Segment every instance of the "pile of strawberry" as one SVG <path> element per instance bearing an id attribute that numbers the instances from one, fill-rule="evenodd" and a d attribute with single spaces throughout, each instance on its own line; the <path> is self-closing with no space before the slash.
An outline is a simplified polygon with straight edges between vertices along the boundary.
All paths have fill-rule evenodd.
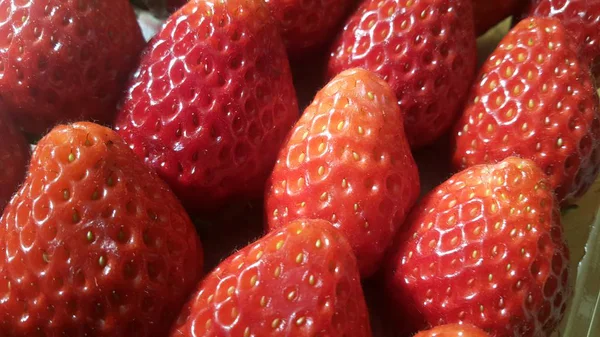
<path id="1" fill-rule="evenodd" d="M 406 337 L 548 337 L 558 328 L 572 292 L 568 272 L 570 263 L 559 212 L 587 192 L 600 170 L 600 107 L 594 83 L 600 72 L 600 0 L 340 0 L 246 0 L 136 1 L 157 13 L 172 13 L 147 45 L 128 0 L 0 0 L 0 239 L 0 336 L 88 337 L 99 336 L 182 337 L 207 336 Z M 420 198 L 422 177 L 412 153 L 438 150 L 439 167 L 452 166 L 454 175 Z M 515 25 L 478 71 L 476 37 L 511 14 Z M 38 139 L 32 154 L 28 144 Z M 306 103 L 296 97 L 311 96 Z"/>

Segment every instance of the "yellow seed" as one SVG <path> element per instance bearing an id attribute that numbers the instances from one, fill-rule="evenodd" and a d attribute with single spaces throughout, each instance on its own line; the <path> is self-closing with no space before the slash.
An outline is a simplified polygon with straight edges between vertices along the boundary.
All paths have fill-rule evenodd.
<path id="1" fill-rule="evenodd" d="M 533 46 L 534 42 L 535 41 L 531 38 L 529 38 L 528 43 L 529 46 Z"/>
<path id="2" fill-rule="evenodd" d="M 452 246 L 453 245 L 456 245 L 458 242 L 458 237 L 453 237 L 451 241 Z"/>
<path id="3" fill-rule="evenodd" d="M 234 286 L 230 286 L 228 289 L 227 294 L 230 296 L 234 293 L 235 289 L 235 287 Z"/>
<path id="4" fill-rule="evenodd" d="M 298 179 L 297 183 L 298 187 L 302 187 L 305 183 L 305 179 L 302 177 Z"/>
<path id="5" fill-rule="evenodd" d="M 274 274 L 274 275 L 277 279 L 281 274 L 281 267 L 279 266 L 275 269 Z"/>
<path id="6" fill-rule="evenodd" d="M 68 156 L 68 160 L 69 162 L 73 162 L 76 158 L 74 154 L 72 153 L 71 152 Z"/>
<path id="7" fill-rule="evenodd" d="M 512 44 L 510 44 L 506 46 L 506 50 L 510 50 L 509 51 L 513 49 L 514 47 L 514 45 Z"/>
<path id="8" fill-rule="evenodd" d="M 528 106 L 529 108 L 533 108 L 535 105 L 535 103 L 533 99 L 530 99 L 528 102 Z"/>
<path id="9" fill-rule="evenodd" d="M 494 226 L 494 227 L 496 230 L 500 229 L 501 225 L 501 224 L 500 222 L 496 222 Z"/>
<path id="10" fill-rule="evenodd" d="M 562 138 L 558 138 L 557 143 L 557 147 L 562 147 L 563 145 L 563 140 Z"/>
<path id="11" fill-rule="evenodd" d="M 353 152 L 353 155 L 352 153 L 354 160 L 358 160 L 357 161 L 360 159 L 359 155 L 355 152 Z"/>
<path id="12" fill-rule="evenodd" d="M 281 320 L 277 318 L 273 320 L 271 325 L 273 329 L 274 329 L 278 328 L 281 322 Z"/>
<path id="13" fill-rule="evenodd" d="M 527 131 L 528 128 L 528 124 L 527 123 L 523 123 L 522 128 L 521 126 L 522 131 Z"/>
<path id="14" fill-rule="evenodd" d="M 259 260 L 263 255 L 264 254 L 263 251 L 259 251 L 256 256 L 256 260 Z"/>
<path id="15" fill-rule="evenodd" d="M 337 126 L 337 130 L 342 130 L 342 129 L 344 125 L 344 121 L 340 121 L 342 122 L 339 122 Z"/>
<path id="16" fill-rule="evenodd" d="M 478 119 L 480 120 L 483 119 L 484 114 L 480 112 L 478 115 Z"/>
<path id="17" fill-rule="evenodd" d="M 548 47 L 551 51 L 552 50 L 554 49 L 554 43 L 553 42 L 549 42 Z"/>
<path id="18" fill-rule="evenodd" d="M 515 95 L 516 95 L 520 94 L 521 90 L 520 86 L 517 85 L 517 87 L 516 85 L 513 91 Z"/>
<path id="19" fill-rule="evenodd" d="M 344 178 L 342 181 L 342 187 L 345 188 L 349 185 L 347 185 L 347 180 Z"/>
<path id="20" fill-rule="evenodd" d="M 256 275 L 252 277 L 250 282 L 252 287 L 256 286 L 257 282 L 257 277 Z"/>
<path id="21" fill-rule="evenodd" d="M 539 54 L 537 57 L 537 59 L 538 63 L 542 63 L 544 60 L 544 59 L 543 55 Z"/>
<path id="22" fill-rule="evenodd" d="M 491 274 L 488 275 L 488 280 L 491 282 L 493 279 L 493 275 Z"/>
<path id="23" fill-rule="evenodd" d="M 325 143 L 320 143 L 318 147 L 318 151 L 321 152 L 323 152 L 325 149 Z"/>
<path id="24" fill-rule="evenodd" d="M 214 297 L 215 296 L 211 294 L 208 298 L 207 300 L 207 304 L 208 302 L 209 304 L 213 301 Z"/>
<path id="25" fill-rule="evenodd" d="M 547 92 L 548 88 L 548 86 L 545 82 L 542 87 L 542 92 Z"/>
<path id="26" fill-rule="evenodd" d="M 304 140 L 308 137 L 309 133 L 308 131 L 305 131 L 302 136 L 302 140 Z"/>
<path id="27" fill-rule="evenodd" d="M 507 271 L 511 269 L 511 267 L 512 267 L 510 263 L 508 265 L 507 263 L 506 269 Z"/>
<path id="28" fill-rule="evenodd" d="M 288 293 L 287 298 L 287 299 L 291 301 L 295 299 L 296 297 L 296 291 L 292 291 Z"/>
<path id="29" fill-rule="evenodd" d="M 367 95 L 370 100 L 373 100 L 374 98 L 374 94 L 372 92 L 368 92 Z"/>
<path id="30" fill-rule="evenodd" d="M 315 279 L 313 275 L 310 275 L 309 278 L 309 284 L 311 285 L 315 285 L 316 281 L 315 283 Z"/>
<path id="31" fill-rule="evenodd" d="M 356 202 L 353 207 L 354 207 L 354 211 L 357 211 L 358 209 L 358 205 Z"/>
<path id="32" fill-rule="evenodd" d="M 279 241 L 276 245 L 276 249 L 278 250 L 282 248 L 284 243 L 284 241 Z"/>
<path id="33" fill-rule="evenodd" d="M 298 254 L 295 261 L 297 262 L 295 263 L 299 263 L 298 264 L 302 262 L 304 258 L 304 254 L 303 253 L 299 253 L 301 254 Z"/>
<path id="34" fill-rule="evenodd" d="M 513 75 L 513 71 L 512 67 L 508 66 L 510 67 L 507 67 L 505 72 L 507 77 L 509 77 Z"/>
<path id="35" fill-rule="evenodd" d="M 301 163 L 305 160 L 305 153 L 301 153 L 298 158 L 298 162 Z"/>
<path id="36" fill-rule="evenodd" d="M 318 169 L 318 173 L 319 175 L 323 175 L 325 171 L 325 168 L 322 166 L 321 165 Z"/>
<path id="37" fill-rule="evenodd" d="M 525 59 L 525 55 L 522 53 L 521 52 L 518 56 L 518 60 L 519 62 L 523 62 Z"/>
<path id="38" fill-rule="evenodd" d="M 328 200 L 327 199 L 327 192 L 325 192 L 321 194 L 320 199 L 322 201 Z"/>
<path id="39" fill-rule="evenodd" d="M 296 320 L 296 325 L 300 325 L 304 324 L 305 320 L 305 317 L 301 317 Z"/>
<path id="40" fill-rule="evenodd" d="M 492 204 L 491 207 L 491 211 L 492 213 L 496 213 L 497 211 L 497 206 L 496 204 Z"/>
<path id="41" fill-rule="evenodd" d="M 360 126 L 358 126 L 358 132 L 361 136 L 364 132 L 364 129 Z"/>
<path id="42" fill-rule="evenodd" d="M 249 337 L 250 335 L 250 328 L 248 327 L 246 327 L 244 331 L 244 337 Z"/>
<path id="43" fill-rule="evenodd" d="M 517 231 L 515 230 L 517 229 L 513 228 L 510 233 L 510 236 L 514 237 L 515 236 Z"/>
<path id="44" fill-rule="evenodd" d="M 495 127 L 491 124 L 488 124 L 487 129 L 488 132 L 493 132 L 494 128 Z"/>
<path id="45" fill-rule="evenodd" d="M 315 247 L 317 248 L 321 248 L 322 246 L 322 242 L 319 238 L 315 243 Z"/>
<path id="46" fill-rule="evenodd" d="M 489 86 L 490 86 L 490 89 L 495 89 L 497 87 L 497 83 L 495 80 L 491 82 Z"/>
<path id="47" fill-rule="evenodd" d="M 207 330 L 211 327 L 212 323 L 212 319 L 208 319 L 205 324 L 205 329 Z"/>
<path id="48" fill-rule="evenodd" d="M 478 254 L 478 251 L 476 250 L 472 252 L 472 257 L 473 259 L 477 258 Z"/>
<path id="49" fill-rule="evenodd" d="M 264 296 L 262 296 L 260 301 L 260 305 L 263 307 L 267 306 L 266 305 L 266 297 Z"/>

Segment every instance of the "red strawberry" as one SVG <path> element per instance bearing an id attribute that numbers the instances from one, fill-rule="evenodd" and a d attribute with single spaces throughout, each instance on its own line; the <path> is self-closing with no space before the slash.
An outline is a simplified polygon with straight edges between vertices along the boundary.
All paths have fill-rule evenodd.
<path id="1" fill-rule="evenodd" d="M 389 83 L 396 94 L 400 108 L 405 117 L 405 127 L 410 144 L 414 148 L 431 143 L 440 136 L 453 124 L 466 96 L 475 72 L 476 62 L 476 47 L 470 0 L 366 0 L 349 20 L 334 46 L 329 63 L 329 76 L 333 76 L 343 70 L 354 67 L 362 67 L 377 73 Z"/>
<path id="2" fill-rule="evenodd" d="M 322 45 L 334 36 L 339 25 L 350 8 L 354 4 L 355 0 L 316 0 L 312 1 L 296 0 L 265 0 L 275 20 L 279 25 L 280 31 L 286 44 L 290 57 L 318 46 Z"/>
<path id="3" fill-rule="evenodd" d="M 52 0 L 33 0 L 27 1 L 8 0 L 0 2 L 0 109 L 9 112 L 15 121 L 28 133 L 41 134 L 59 122 L 80 119 L 93 119 L 104 123 L 111 122 L 116 112 L 116 105 L 122 91 L 144 45 L 144 41 L 133 10 L 127 0 L 78 1 Z"/>
<path id="4" fill-rule="evenodd" d="M 428 194 L 414 210 L 407 221 L 408 230 L 399 237 L 397 251 L 388 270 L 387 278 L 388 292 L 399 308 L 403 308 L 432 325 L 451 323 L 471 323 L 487 331 L 494 337 L 525 336 L 538 337 L 549 336 L 563 316 L 570 293 L 568 286 L 568 250 L 563 240 L 558 204 L 543 172 L 532 161 L 511 157 L 497 164 L 474 166 L 457 174 Z"/>
<path id="5" fill-rule="evenodd" d="M 24 137 L 17 129 L 9 118 L 4 112 L 0 111 L 0 214 L 25 176 L 26 168 L 30 153 L 30 149 Z"/>
<path id="6" fill-rule="evenodd" d="M 167 182 L 190 211 L 210 208 L 234 197 L 253 197 L 261 194 L 282 142 L 298 115 L 297 103 L 284 46 L 267 9 L 261 0 L 193 0 L 168 19 L 163 28 L 153 39 L 141 62 L 117 121 L 117 129 L 135 152 Z"/>
<path id="7" fill-rule="evenodd" d="M 131 0 L 131 2 L 137 6 L 150 10 L 154 14 L 160 17 L 166 16 L 170 13 L 174 12 L 188 2 L 188 0 Z"/>
<path id="8" fill-rule="evenodd" d="M 460 168 L 483 163 L 495 162 L 513 154 L 534 160 L 549 175 L 551 184 L 556 190 L 559 201 L 574 199 L 585 193 L 597 176 L 600 165 L 600 128 L 598 98 L 587 65 L 579 62 L 565 28 L 555 19 L 531 18 L 523 21 L 510 31 L 484 65 L 474 87 L 468 104 L 455 132 L 456 149 L 453 156 L 455 165 Z"/>
<path id="9" fill-rule="evenodd" d="M 593 72 L 599 82 L 600 80 L 600 0 L 533 0 L 528 11 L 529 16 L 544 16 L 556 18 L 560 20 L 568 31 L 569 36 L 575 39 L 577 44 L 581 49 L 581 53 L 585 61 L 593 65 Z"/>
<path id="10" fill-rule="evenodd" d="M 473 10 L 475 21 L 475 31 L 478 36 L 483 34 L 506 18 L 516 13 L 520 7 L 521 9 L 526 2 L 527 1 L 519 0 L 472 0 L 473 4 Z"/>
<path id="11" fill-rule="evenodd" d="M 369 319 L 361 286 L 356 260 L 345 238 L 327 222 L 322 220 L 298 220 L 270 234 L 230 257 L 202 281 L 198 290 L 180 317 L 171 334 L 172 337 L 279 336 L 338 336 L 371 337 Z"/>
<path id="12" fill-rule="evenodd" d="M 490 337 L 485 332 L 471 325 L 448 324 L 448 325 L 439 326 L 429 330 L 420 332 L 413 337 Z"/>
<path id="13" fill-rule="evenodd" d="M 394 234 L 417 199 L 419 192 L 419 179 L 418 172 L 404 133 L 402 119 L 393 93 L 387 84 L 373 73 L 362 69 L 352 69 L 341 73 L 320 91 L 289 135 L 268 183 L 266 197 L 266 213 L 269 228 L 279 228 L 295 218 L 318 218 L 330 221 L 346 235 L 357 257 L 361 275 L 365 277 L 376 271 L 385 251 L 391 243 Z"/>
<path id="14" fill-rule="evenodd" d="M 9 203 L 0 222 L 0 294 L 0 333 L 5 337 L 36 336 L 144 336 L 165 336 L 177 312 L 196 283 L 202 267 L 202 250 L 192 224 L 179 202 L 165 184 L 141 162 L 137 160 L 124 142 L 111 130 L 92 123 L 77 123 L 67 126 L 58 126 L 39 142 L 34 152 L 25 183 Z"/>

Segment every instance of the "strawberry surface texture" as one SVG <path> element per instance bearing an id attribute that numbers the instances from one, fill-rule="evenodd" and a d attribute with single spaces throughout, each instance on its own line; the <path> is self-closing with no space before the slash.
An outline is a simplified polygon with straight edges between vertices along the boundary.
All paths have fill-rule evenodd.
<path id="1" fill-rule="evenodd" d="M 233 0 L 227 1 L 195 0 L 188 3 L 167 20 L 163 28 L 153 39 L 144 53 L 139 67 L 129 86 L 129 90 L 116 124 L 117 129 L 134 151 L 168 183 L 191 213 L 222 205 L 232 198 L 258 196 L 262 194 L 265 182 L 273 166 L 282 141 L 299 115 L 296 98 L 284 45 L 265 5 L 259 0 Z"/>
<path id="2" fill-rule="evenodd" d="M 397 307 L 408 313 L 411 321 L 422 321 L 428 325 L 440 325 L 450 323 L 474 324 L 494 337 L 523 336 L 542 337 L 550 335 L 562 319 L 570 291 L 568 284 L 568 250 L 563 238 L 558 205 L 546 176 L 532 161 L 511 157 L 497 164 L 473 166 L 455 175 L 427 195 L 412 212 L 407 221 L 406 229 L 398 238 L 396 249 L 386 274 L 387 288 Z"/>
<path id="3" fill-rule="evenodd" d="M 429 330 L 420 332 L 413 337 L 490 337 L 484 331 L 471 325 L 449 324 L 445 325 L 439 326 Z"/>
<path id="4" fill-rule="evenodd" d="M 17 189 L 19 185 L 25 177 L 26 169 L 29 160 L 30 150 L 25 138 L 13 123 L 11 119 L 4 112 L 0 111 L 0 214 L 5 206 L 9 201 L 12 195 Z"/>
<path id="5" fill-rule="evenodd" d="M 464 102 L 475 73 L 476 61 L 476 43 L 474 33 L 471 0 L 366 0 L 347 21 L 332 49 L 328 67 L 328 71 L 330 78 L 347 68 L 361 67 L 375 72 L 388 82 L 394 91 L 401 111 L 405 117 L 404 121 L 408 138 L 412 147 L 417 148 L 431 143 L 443 134 L 454 122 Z"/>
<path id="6" fill-rule="evenodd" d="M 385 251 L 389 246 L 395 233 L 419 195 L 419 179 L 418 172 L 403 130 L 402 117 L 390 87 L 374 73 L 358 68 L 342 72 L 321 90 L 290 133 L 267 185 L 266 200 L 266 213 L 269 229 L 279 228 L 291 220 L 302 218 L 317 218 L 329 221 L 346 235 L 357 257 L 361 274 L 366 277 L 377 270 Z"/>
<path id="7" fill-rule="evenodd" d="M 600 165 L 599 145 L 600 129 L 598 99 L 589 68 L 586 64 L 580 61 L 568 33 L 558 20 L 545 18 L 530 18 L 521 22 L 509 32 L 483 66 L 472 91 L 464 113 L 456 126 L 453 160 L 456 167 L 463 168 L 476 164 L 496 162 L 512 155 L 534 160 L 550 178 L 551 185 L 556 191 L 559 201 L 569 202 L 582 196 L 596 179 Z"/>
<path id="8" fill-rule="evenodd" d="M 0 222 L 0 295 L 0 335 L 7 337 L 53 336 L 165 336 L 180 309 L 195 286 L 202 270 L 202 251 L 199 239 L 191 222 L 180 203 L 166 185 L 138 159 L 114 131 L 92 123 L 83 122 L 74 124 L 57 126 L 38 143 L 31 160 L 26 180 L 6 208 Z"/>
<path id="9" fill-rule="evenodd" d="M 117 111 L 117 103 L 144 45 L 144 41 L 133 10 L 128 0 L 33 0 L 29 1 L 7 0 L 0 3 L 0 109 L 8 112 L 18 125 L 30 134 L 41 135 L 59 122 L 83 119 L 111 123 Z"/>
<path id="10" fill-rule="evenodd" d="M 574 39 L 578 47 L 581 51 L 581 56 L 585 62 L 589 62 L 592 66 L 592 70 L 596 78 L 597 84 L 600 77 L 600 0 L 532 0 L 527 15 L 531 16 L 552 17 L 560 20 L 568 31 L 570 37 Z"/>
<path id="11" fill-rule="evenodd" d="M 325 220 L 297 220 L 273 232 L 229 257 L 204 279 L 174 327 L 171 337 L 230 336 L 340 336 L 371 337 L 367 310 L 361 286 L 356 260 L 345 237 Z"/>

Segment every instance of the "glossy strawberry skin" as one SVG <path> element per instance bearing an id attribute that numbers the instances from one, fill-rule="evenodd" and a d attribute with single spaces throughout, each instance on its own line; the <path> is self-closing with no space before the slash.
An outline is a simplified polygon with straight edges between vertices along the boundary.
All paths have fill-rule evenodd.
<path id="1" fill-rule="evenodd" d="M 411 146 L 417 148 L 431 143 L 445 132 L 453 124 L 466 97 L 475 72 L 476 62 L 476 42 L 473 28 L 471 0 L 384 0 L 366 0 L 349 19 L 333 47 L 328 66 L 329 78 L 347 68 L 360 67 L 376 72 L 390 84 L 397 97 L 400 108 L 405 117 L 405 127 Z"/>
<path id="2" fill-rule="evenodd" d="M 503 20 L 514 14 L 517 14 L 519 10 L 523 8 L 525 1 L 519 0 L 472 0 L 473 4 L 473 10 L 475 22 L 475 31 L 478 36 L 483 34 Z"/>
<path id="3" fill-rule="evenodd" d="M 387 289 L 398 307 L 406 309 L 430 325 L 441 325 L 449 323 L 469 323 L 488 331 L 492 337 L 525 336 L 538 337 L 549 336 L 562 319 L 570 292 L 568 285 L 568 250 L 563 239 L 558 205 L 544 173 L 531 161 L 511 157 L 497 164 L 474 166 L 457 174 L 428 194 L 412 212 L 406 224 L 408 229 L 399 236 L 397 249 L 386 274 Z"/>
<path id="4" fill-rule="evenodd" d="M 317 0 L 313 1 L 293 0 L 265 0 L 269 9 L 278 25 L 289 53 L 290 57 L 301 55 L 322 45 L 333 37 L 351 6 L 354 4 L 355 0 Z"/>
<path id="5" fill-rule="evenodd" d="M 425 331 L 420 332 L 413 337 L 488 337 L 490 336 L 480 329 L 471 325 L 459 324 L 450 324 L 446 325 L 438 326 L 432 329 Z"/>
<path id="6" fill-rule="evenodd" d="M 5 113 L 0 111 L 0 214 L 11 197 L 25 177 L 26 169 L 30 154 L 30 148 L 25 138 Z"/>
<path id="7" fill-rule="evenodd" d="M 453 164 L 461 169 L 472 165 L 499 161 L 508 156 L 515 155 L 534 160 L 550 177 L 551 184 L 555 188 L 559 201 L 569 202 L 583 195 L 596 179 L 600 165 L 600 128 L 598 99 L 587 65 L 578 61 L 576 52 L 563 26 L 555 19 L 533 18 L 522 21 L 507 35 L 483 66 L 464 113 L 456 126 L 455 137 L 456 148 L 453 155 Z"/>
<path id="8" fill-rule="evenodd" d="M 269 229 L 281 227 L 291 220 L 301 218 L 318 218 L 330 221 L 346 235 L 357 257 L 362 276 L 367 277 L 377 270 L 381 259 L 393 236 L 419 195 L 419 180 L 418 171 L 403 131 L 402 117 L 398 109 L 393 93 L 387 84 L 372 72 L 357 68 L 342 72 L 321 90 L 290 133 L 267 185 L 266 199 L 266 215 Z"/>
<path id="9" fill-rule="evenodd" d="M 0 96 L 0 110 L 7 111 L 18 125 L 28 133 L 38 135 L 42 134 L 59 122 L 85 119 L 108 123 L 114 118 L 117 103 L 144 45 L 144 41 L 132 8 L 127 0 L 84 1 L 40 0 L 26 1 L 8 0 L 0 2 L 0 47 Z"/>
<path id="10" fill-rule="evenodd" d="M 199 0 L 190 2 L 168 19 L 163 28 L 153 40 L 143 56 L 137 73 L 131 82 L 129 92 L 116 123 L 117 129 L 134 151 L 168 183 L 191 213 L 217 206 L 232 198 L 250 198 L 260 195 L 285 135 L 298 117 L 297 103 L 284 46 L 267 9 L 260 0 L 234 0 L 223 2 L 216 0 Z"/>
<path id="11" fill-rule="evenodd" d="M 84 122 L 55 128 L 37 144 L 25 182 L 6 208 L 0 223 L 0 249 L 3 253 L 0 263 L 0 291 L 4 299 L 0 302 L 0 330 L 3 336 L 12 337 L 44 335 L 49 337 L 62 336 L 164 336 L 198 280 L 202 267 L 202 252 L 199 240 L 191 222 L 177 199 L 163 182 L 137 158 L 113 130 L 91 123 Z"/>
<path id="12" fill-rule="evenodd" d="M 342 336 L 371 337 L 369 321 L 356 261 L 345 238 L 327 222 L 322 220 L 297 220 L 271 233 L 228 258 L 214 271 L 204 279 L 172 330 L 171 337 L 280 336 Z"/>
<path id="13" fill-rule="evenodd" d="M 527 12 L 529 16 L 553 17 L 560 20 L 568 31 L 570 37 L 575 39 L 576 44 L 581 48 L 581 55 L 585 61 L 590 63 L 597 82 L 600 77 L 600 0 L 533 0 Z"/>

